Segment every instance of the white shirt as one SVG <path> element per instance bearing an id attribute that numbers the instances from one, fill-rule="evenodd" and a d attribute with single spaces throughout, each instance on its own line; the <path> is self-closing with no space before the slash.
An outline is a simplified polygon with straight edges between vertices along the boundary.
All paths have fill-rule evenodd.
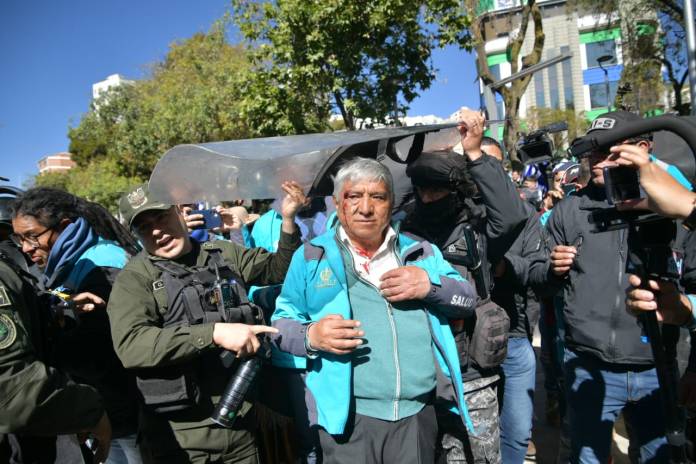
<path id="1" fill-rule="evenodd" d="M 399 261 L 396 255 L 392 250 L 392 245 L 396 240 L 397 236 L 393 228 L 389 226 L 386 233 L 384 241 L 372 257 L 368 257 L 352 244 L 343 227 L 339 225 L 339 239 L 346 245 L 352 256 L 355 271 L 363 278 L 378 288 L 380 287 L 380 279 L 383 274 L 388 271 L 400 267 Z"/>

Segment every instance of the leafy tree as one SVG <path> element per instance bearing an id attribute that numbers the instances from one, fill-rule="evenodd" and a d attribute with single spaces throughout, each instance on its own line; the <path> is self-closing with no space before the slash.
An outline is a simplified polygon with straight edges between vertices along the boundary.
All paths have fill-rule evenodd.
<path id="1" fill-rule="evenodd" d="M 578 114 L 572 109 L 564 109 L 543 108 L 531 107 L 527 113 L 527 117 L 524 122 L 527 126 L 528 132 L 531 132 L 545 126 L 558 122 L 565 121 L 568 125 L 568 130 L 551 134 L 550 135 L 559 158 L 566 157 L 566 150 L 570 144 L 576 137 L 584 135 L 589 127 L 589 122 L 583 114 Z"/>
<path id="2" fill-rule="evenodd" d="M 457 0 L 427 0 L 416 2 L 405 0 L 380 1 L 350 0 L 232 0 L 235 21 L 248 44 L 256 76 L 244 105 L 253 120 L 262 122 L 262 132 L 301 132 L 327 128 L 328 116 L 332 108 L 341 113 L 347 129 L 358 129 L 358 120 L 386 123 L 405 110 L 421 89 L 427 89 L 435 77 L 435 71 L 430 60 L 432 50 L 439 46 L 455 43 L 464 48 L 470 48 L 469 19 Z"/>
<path id="3" fill-rule="evenodd" d="M 78 126 L 69 128 L 68 137 L 70 141 L 69 150 L 72 155 L 72 160 L 76 162 L 78 166 L 87 166 L 93 159 L 107 157 L 117 158 L 118 155 L 115 150 L 116 145 L 115 141 L 119 138 L 120 123 L 125 113 L 134 106 L 137 95 L 137 86 L 125 85 L 112 88 L 91 103 L 90 110 L 82 118 Z"/>
<path id="4" fill-rule="evenodd" d="M 625 90 L 617 95 L 616 105 L 643 113 L 663 106 L 660 99 L 664 86 L 662 77 L 662 67 L 664 67 L 666 80 L 672 91 L 674 99 L 673 109 L 681 114 L 689 114 L 689 105 L 682 102 L 682 93 L 688 74 L 686 63 L 686 41 L 684 29 L 683 0 L 605 0 L 601 2 L 594 0 L 571 0 L 569 4 L 570 11 L 590 12 L 598 17 L 610 18 L 610 23 L 596 26 L 601 28 L 621 26 L 622 36 L 622 50 L 624 64 L 619 87 Z"/>
<path id="5" fill-rule="evenodd" d="M 539 63 L 542 55 L 545 39 L 542 23 L 542 14 L 536 0 L 527 0 L 519 14 L 514 17 L 514 21 L 519 21 L 519 28 L 511 35 L 507 45 L 506 53 L 511 67 L 511 75 Z M 492 89 L 501 96 L 505 107 L 505 118 L 503 140 L 506 149 L 513 159 L 517 159 L 515 147 L 520 126 L 519 109 L 522 98 L 532 77 L 531 74 L 515 80 L 508 85 Z M 484 85 L 490 85 L 497 80 L 489 68 L 486 58 L 484 29 L 486 24 L 486 16 L 478 14 L 479 4 L 478 0 L 466 0 L 467 9 L 470 15 L 475 17 L 471 29 L 475 44 L 479 74 Z M 523 43 L 527 34 L 530 18 L 534 26 L 533 39 L 533 44 L 530 52 L 522 57 L 521 53 Z"/>
<path id="6" fill-rule="evenodd" d="M 113 213 L 117 213 L 119 197 L 134 185 L 144 182 L 144 178 L 128 177 L 117 174 L 118 168 L 116 160 L 103 157 L 94 160 L 85 166 L 74 168 L 68 171 L 39 174 L 33 180 L 33 184 L 37 186 L 48 186 L 63 189 L 76 195 L 101 204 Z"/>
<path id="7" fill-rule="evenodd" d="M 70 150 L 80 169 L 85 169 L 98 159 L 107 159 L 112 162 L 106 166 L 114 167 L 114 174 L 130 178 L 147 178 L 159 158 L 172 146 L 183 143 L 197 143 L 244 138 L 252 135 L 240 103 L 249 71 L 248 61 L 242 47 L 230 45 L 226 38 L 226 20 L 216 23 L 207 34 L 197 34 L 182 42 L 173 44 L 164 60 L 153 65 L 151 78 L 111 90 L 92 104 L 88 113 L 84 115 L 78 126 L 69 130 Z"/>
<path id="8" fill-rule="evenodd" d="M 25 179 L 23 187 L 28 189 L 34 186 L 39 186 L 52 187 L 64 190 L 69 191 L 70 178 L 69 171 L 59 171 L 57 172 L 49 172 L 42 174 L 38 174 L 32 178 Z"/>

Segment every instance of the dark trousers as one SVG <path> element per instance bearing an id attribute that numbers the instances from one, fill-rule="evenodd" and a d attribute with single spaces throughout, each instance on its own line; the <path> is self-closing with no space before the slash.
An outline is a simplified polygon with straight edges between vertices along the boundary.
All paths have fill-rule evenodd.
<path id="1" fill-rule="evenodd" d="M 433 405 L 427 405 L 416 415 L 394 422 L 386 421 L 357 414 L 353 415 L 343 435 L 331 435 L 321 429 L 319 434 L 324 464 L 379 464 L 383 463 L 418 464 L 430 464 L 434 462 L 437 433 L 437 425 L 435 411 Z"/>

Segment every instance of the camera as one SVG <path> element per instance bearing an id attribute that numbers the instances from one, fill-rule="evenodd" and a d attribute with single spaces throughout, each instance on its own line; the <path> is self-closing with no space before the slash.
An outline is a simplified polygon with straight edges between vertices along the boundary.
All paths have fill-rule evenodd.
<path id="1" fill-rule="evenodd" d="M 614 205 L 629 200 L 639 199 L 643 197 L 637 170 L 626 166 L 621 166 L 617 167 L 607 167 L 603 168 L 603 174 L 606 194 L 609 204 Z"/>
<path id="2" fill-rule="evenodd" d="M 539 162 L 552 159 L 554 151 L 554 145 L 548 134 L 567 130 L 568 126 L 566 122 L 558 122 L 543 127 L 526 135 L 523 133 L 517 143 L 516 148 L 520 161 L 526 164 Z"/>
<path id="3" fill-rule="evenodd" d="M 209 230 L 222 227 L 222 219 L 220 215 L 216 210 L 212 209 L 198 209 L 190 211 L 189 215 L 199 214 L 203 216 L 204 225 L 196 227 L 196 229 L 207 229 Z"/>

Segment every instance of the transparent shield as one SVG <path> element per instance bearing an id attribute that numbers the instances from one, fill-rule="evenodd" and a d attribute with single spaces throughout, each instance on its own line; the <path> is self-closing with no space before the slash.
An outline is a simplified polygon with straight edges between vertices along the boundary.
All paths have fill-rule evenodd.
<path id="1" fill-rule="evenodd" d="M 405 177 L 403 163 L 424 151 L 438 150 L 452 148 L 460 139 L 455 123 L 438 125 L 327 133 L 253 139 L 197 144 L 179 145 L 167 151 L 157 164 L 149 181 L 150 194 L 159 201 L 176 204 L 206 201 L 211 204 L 238 199 L 264 199 L 281 197 L 281 182 L 295 180 L 308 192 L 318 195 L 331 195 L 330 177 L 345 159 L 361 156 L 379 159 L 392 169 L 397 185 L 403 184 L 399 179 Z"/>

